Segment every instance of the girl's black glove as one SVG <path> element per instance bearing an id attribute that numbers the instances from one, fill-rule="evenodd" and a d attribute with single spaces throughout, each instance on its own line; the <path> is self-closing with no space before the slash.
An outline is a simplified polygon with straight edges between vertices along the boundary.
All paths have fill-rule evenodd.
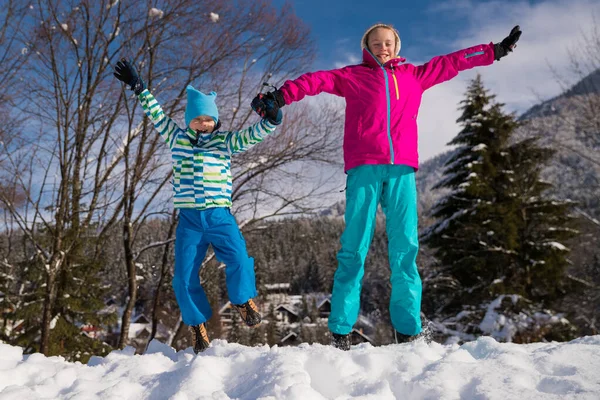
<path id="1" fill-rule="evenodd" d="M 513 28 L 508 36 L 499 43 L 494 44 L 494 56 L 495 60 L 499 60 L 513 50 L 516 46 L 516 44 L 520 37 L 522 33 L 520 29 L 519 24 Z"/>

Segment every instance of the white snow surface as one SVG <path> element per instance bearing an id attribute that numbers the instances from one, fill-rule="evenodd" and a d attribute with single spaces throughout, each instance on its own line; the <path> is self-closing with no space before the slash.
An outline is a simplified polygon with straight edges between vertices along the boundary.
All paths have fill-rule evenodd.
<path id="1" fill-rule="evenodd" d="M 368 344 L 354 345 L 350 351 L 344 352 L 329 346 L 303 344 L 297 347 L 249 347 L 214 339 L 210 348 L 196 356 L 190 348 L 177 352 L 167 345 L 153 341 L 144 355 L 135 355 L 132 347 L 112 352 L 104 358 L 94 357 L 86 364 L 66 362 L 62 357 L 46 357 L 40 354 L 23 355 L 21 348 L 0 343 L 0 400 L 15 399 L 214 399 L 218 400 L 231 399 L 466 399 L 600 399 L 600 335 L 584 337 L 567 343 L 539 343 L 523 345 L 498 342 L 489 337 L 482 337 L 461 346 L 419 342 L 375 347 Z"/>

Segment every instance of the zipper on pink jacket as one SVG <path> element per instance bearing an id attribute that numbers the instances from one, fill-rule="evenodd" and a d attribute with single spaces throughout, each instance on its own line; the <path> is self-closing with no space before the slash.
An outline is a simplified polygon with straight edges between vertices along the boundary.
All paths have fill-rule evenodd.
<path id="1" fill-rule="evenodd" d="M 385 68 L 373 54 L 372 54 L 368 48 L 367 51 L 374 59 L 378 64 L 383 71 L 386 89 L 387 113 L 387 132 L 388 140 L 390 148 L 390 154 L 391 158 L 390 160 L 390 164 L 394 164 L 394 152 L 390 126 L 391 126 L 391 103 L 389 89 L 389 82 L 387 74 Z"/>

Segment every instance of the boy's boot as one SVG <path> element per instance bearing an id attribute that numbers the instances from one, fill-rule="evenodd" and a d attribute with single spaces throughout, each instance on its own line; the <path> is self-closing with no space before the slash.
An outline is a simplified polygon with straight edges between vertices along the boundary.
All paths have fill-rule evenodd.
<path id="1" fill-rule="evenodd" d="M 205 323 L 190 327 L 193 335 L 194 351 L 197 354 L 205 350 L 209 347 L 210 342 L 208 337 Z"/>
<path id="2" fill-rule="evenodd" d="M 239 305 L 233 305 L 238 311 L 242 319 L 248 327 L 254 327 L 258 326 L 261 322 L 261 316 L 257 307 L 253 300 L 249 299 L 246 303 Z"/>

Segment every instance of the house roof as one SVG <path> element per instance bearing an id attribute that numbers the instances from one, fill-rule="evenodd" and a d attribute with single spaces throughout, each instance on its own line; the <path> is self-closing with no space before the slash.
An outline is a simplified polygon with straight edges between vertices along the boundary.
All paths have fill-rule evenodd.
<path id="1" fill-rule="evenodd" d="M 369 342 L 372 343 L 372 339 L 368 336 L 364 334 L 358 330 L 357 329 L 353 329 L 351 333 L 353 333 L 357 334 L 362 337 Z"/>
<path id="2" fill-rule="evenodd" d="M 329 303 L 331 303 L 330 298 L 329 297 L 322 299 L 319 303 L 318 305 L 317 303 L 317 309 L 321 308 L 324 304 Z"/>
<path id="3" fill-rule="evenodd" d="M 269 290 L 286 289 L 290 289 L 291 286 L 290 283 L 275 283 L 271 284 L 265 284 L 265 289 Z"/>
<path id="4" fill-rule="evenodd" d="M 148 329 L 146 324 L 141 324 L 133 323 L 130 325 L 128 338 L 130 339 L 134 339 L 140 335 L 144 330 L 150 333 Z"/>
<path id="5" fill-rule="evenodd" d="M 297 338 L 298 336 L 298 334 L 294 332 L 289 332 L 285 337 L 280 340 L 281 344 L 282 343 L 293 337 L 293 338 Z"/>
<path id="6" fill-rule="evenodd" d="M 282 309 L 296 316 L 298 316 L 298 313 L 290 306 L 286 304 L 281 304 L 275 308 L 275 311 L 280 311 L 278 310 Z"/>
<path id="7" fill-rule="evenodd" d="M 142 324 L 146 324 L 150 323 L 150 322 L 146 316 L 143 314 L 141 314 L 135 318 L 133 322 L 136 323 Z"/>
<path id="8" fill-rule="evenodd" d="M 231 302 L 229 301 L 227 301 L 219 310 L 219 314 L 223 313 L 225 311 L 232 306 Z"/>

